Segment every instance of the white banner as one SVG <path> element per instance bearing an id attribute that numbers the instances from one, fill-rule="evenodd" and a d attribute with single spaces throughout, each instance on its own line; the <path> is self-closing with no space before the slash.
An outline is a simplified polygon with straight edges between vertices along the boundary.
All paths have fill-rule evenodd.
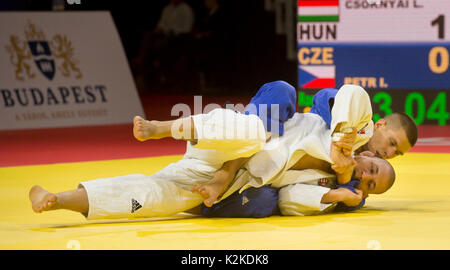
<path id="1" fill-rule="evenodd" d="M 109 12 L 0 12 L 0 130 L 111 124 L 131 123 L 133 115 L 144 115 L 132 76 L 119 36 Z"/>

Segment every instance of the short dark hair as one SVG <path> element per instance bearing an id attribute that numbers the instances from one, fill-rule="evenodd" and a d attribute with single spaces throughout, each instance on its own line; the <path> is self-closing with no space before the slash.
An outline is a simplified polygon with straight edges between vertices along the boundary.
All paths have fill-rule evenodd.
<path id="1" fill-rule="evenodd" d="M 390 124 L 394 124 L 394 129 L 395 127 L 402 128 L 405 132 L 405 133 L 412 148 L 415 144 L 416 144 L 418 136 L 418 130 L 417 126 L 415 122 L 410 116 L 405 113 L 401 112 L 396 112 L 394 113 L 389 115 L 385 117 L 385 120 Z"/>

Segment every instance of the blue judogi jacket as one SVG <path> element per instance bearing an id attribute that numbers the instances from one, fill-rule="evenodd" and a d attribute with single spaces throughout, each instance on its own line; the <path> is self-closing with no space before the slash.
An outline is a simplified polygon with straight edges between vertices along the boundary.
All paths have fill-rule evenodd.
<path id="1" fill-rule="evenodd" d="M 246 114 L 254 114 L 260 117 L 264 124 L 266 131 L 273 132 L 283 136 L 284 130 L 284 122 L 291 118 L 296 111 L 296 91 L 294 87 L 285 81 L 274 81 L 263 85 L 258 91 L 255 96 L 251 99 L 250 103 L 246 108 L 244 112 Z M 278 115 L 272 115 L 271 105 L 279 105 L 279 110 Z M 279 127 L 275 130 L 272 130 L 272 126 Z"/>
<path id="2" fill-rule="evenodd" d="M 318 114 L 326 123 L 328 127 L 329 128 L 330 128 L 331 122 L 331 110 L 334 103 L 334 99 L 338 91 L 338 89 L 331 88 L 327 88 L 319 91 L 319 92 L 314 95 L 313 100 L 313 105 L 310 111 L 308 112 Z"/>

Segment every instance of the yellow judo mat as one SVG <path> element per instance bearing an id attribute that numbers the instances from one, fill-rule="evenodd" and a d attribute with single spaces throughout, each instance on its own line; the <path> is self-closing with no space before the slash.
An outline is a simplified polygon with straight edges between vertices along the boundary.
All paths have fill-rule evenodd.
<path id="1" fill-rule="evenodd" d="M 178 160 L 183 156 L 172 156 L 118 160 L 0 168 L 0 249 L 73 249 L 90 250 L 94 249 L 197 250 L 219 249 L 236 250 L 255 249 L 259 250 L 300 249 L 353 249 L 357 250 L 378 249 L 450 249 L 450 154 L 428 154 L 410 153 L 391 161 L 397 171 L 397 179 L 394 187 L 385 194 L 369 196 L 365 207 L 355 213 L 333 214 L 301 217 L 279 216 L 260 219 L 220 218 L 208 218 L 179 215 L 175 217 L 151 219 L 114 220 L 88 221 L 78 213 L 60 210 L 35 214 L 28 199 L 28 190 L 37 183 L 53 193 L 76 188 L 78 181 L 136 173 L 151 174 L 161 169 L 170 163 Z"/>

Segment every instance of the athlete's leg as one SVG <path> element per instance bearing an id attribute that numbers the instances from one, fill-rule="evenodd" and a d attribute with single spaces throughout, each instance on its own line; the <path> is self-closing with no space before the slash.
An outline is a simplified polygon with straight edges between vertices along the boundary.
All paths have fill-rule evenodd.
<path id="1" fill-rule="evenodd" d="M 51 193 L 41 187 L 36 185 L 32 187 L 29 193 L 29 197 L 32 204 L 32 208 L 36 213 L 40 213 L 44 211 L 54 210 L 61 209 L 71 210 L 82 214 L 86 216 L 88 212 L 89 208 L 89 203 L 86 191 L 82 186 L 74 190 L 67 191 L 59 193 Z"/>
<path id="2" fill-rule="evenodd" d="M 139 116 L 135 116 L 133 120 L 134 127 L 133 128 L 133 133 L 135 138 L 140 141 L 145 141 L 151 139 L 158 139 L 162 138 L 171 137 L 176 139 L 180 139 L 188 141 L 195 142 L 195 130 L 194 123 L 191 117 L 181 118 L 176 120 L 166 121 L 146 120 Z"/>

